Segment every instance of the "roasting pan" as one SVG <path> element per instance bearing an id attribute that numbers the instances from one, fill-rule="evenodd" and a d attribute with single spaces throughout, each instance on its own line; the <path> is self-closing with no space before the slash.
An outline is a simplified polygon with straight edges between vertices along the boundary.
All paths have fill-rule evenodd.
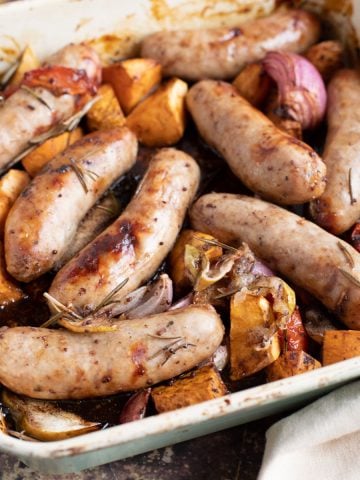
<path id="1" fill-rule="evenodd" d="M 114 427 L 70 439 L 45 443 L 20 440 L 0 433 L 0 451 L 14 455 L 33 469 L 48 473 L 61 473 L 78 471 L 244 423 L 303 404 L 345 383 L 360 377 L 360 356 L 295 377 L 248 389 L 220 398 L 175 411 L 154 416 L 135 422 Z M 139 41 L 145 35 L 160 29 L 209 27 L 223 25 L 234 26 L 250 18 L 270 13 L 279 2 L 275 0 L 121 0 L 28 0 L 0 6 L 0 72 L 25 44 L 30 44 L 41 59 L 70 42 L 78 42 L 91 39 L 93 45 L 104 58 L 120 59 L 136 53 Z M 349 19 L 360 32 L 360 1 L 354 1 L 353 10 L 349 1 L 308 0 L 294 3 L 320 12 L 336 30 L 338 36 L 351 47 L 351 53 L 355 58 L 357 54 L 354 42 L 354 34 Z"/>

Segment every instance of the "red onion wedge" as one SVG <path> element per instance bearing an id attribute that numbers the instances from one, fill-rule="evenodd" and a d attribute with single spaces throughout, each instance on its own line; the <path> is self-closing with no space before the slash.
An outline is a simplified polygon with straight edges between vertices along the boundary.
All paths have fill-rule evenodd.
<path id="1" fill-rule="evenodd" d="M 326 111 L 327 95 L 323 79 L 317 69 L 305 58 L 294 53 L 286 52 L 275 51 L 267 53 L 262 62 L 265 72 L 276 82 L 278 89 L 279 110 L 283 112 L 283 116 L 298 121 L 304 130 L 314 128 L 322 121 Z"/>
<path id="2" fill-rule="evenodd" d="M 121 412 L 119 419 L 119 424 L 130 422 L 144 418 L 151 390 L 151 388 L 149 388 L 138 392 L 132 395 L 128 400 L 124 406 Z"/>

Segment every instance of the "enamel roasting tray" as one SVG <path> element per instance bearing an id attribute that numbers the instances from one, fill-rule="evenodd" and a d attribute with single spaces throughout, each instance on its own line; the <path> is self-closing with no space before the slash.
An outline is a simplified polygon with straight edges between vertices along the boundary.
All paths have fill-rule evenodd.
<path id="1" fill-rule="evenodd" d="M 196 405 L 70 439 L 46 443 L 24 441 L 0 433 L 0 450 L 16 456 L 33 469 L 48 473 L 74 472 L 172 444 L 244 423 L 300 405 L 360 376 L 360 357 L 357 357 L 301 375 L 248 389 Z M 10 56 L 14 37 L 21 48 L 29 43 L 41 59 L 68 43 L 94 39 L 92 44 L 105 58 L 121 58 L 135 54 L 140 38 L 159 29 L 212 27 L 222 25 L 235 26 L 249 18 L 270 13 L 278 2 L 274 0 L 149 0 L 106 0 L 106 6 L 104 0 L 28 0 L 0 6 L 0 15 L 0 71 L 5 69 Z M 309 0 L 298 3 L 322 13 L 336 28 L 340 38 L 347 42 L 353 38 L 347 15 L 351 14 L 350 1 Z M 352 24 L 360 30 L 360 2 L 353 1 Z"/>

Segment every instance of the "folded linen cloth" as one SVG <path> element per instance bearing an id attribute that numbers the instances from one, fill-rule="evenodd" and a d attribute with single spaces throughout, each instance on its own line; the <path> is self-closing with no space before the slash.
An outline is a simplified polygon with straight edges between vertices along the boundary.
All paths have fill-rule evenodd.
<path id="1" fill-rule="evenodd" d="M 338 389 L 291 415 L 274 424 L 266 433 L 266 447 L 258 480 L 360 480 L 360 380 Z"/>

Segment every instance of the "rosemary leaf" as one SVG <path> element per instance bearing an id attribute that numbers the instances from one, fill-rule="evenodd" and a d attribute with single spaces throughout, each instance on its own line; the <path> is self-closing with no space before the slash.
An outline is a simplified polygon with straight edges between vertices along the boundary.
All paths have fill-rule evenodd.
<path id="1" fill-rule="evenodd" d="M 100 96 L 96 96 L 86 103 L 82 109 L 74 114 L 74 115 L 63 121 L 62 124 L 64 126 L 65 130 L 70 131 L 74 130 L 76 128 L 80 122 L 82 118 L 90 109 L 100 98 Z"/>
<path id="2" fill-rule="evenodd" d="M 165 339 L 166 340 L 179 340 L 183 338 L 184 337 L 179 336 L 175 337 L 168 337 L 157 335 L 152 334 L 148 334 L 149 337 L 163 340 Z"/>
<path id="3" fill-rule="evenodd" d="M 223 248 L 235 252 L 233 253 L 238 253 L 239 251 L 240 250 L 233 247 L 219 241 L 218 240 L 206 239 L 196 235 L 194 235 L 194 239 L 195 237 L 196 239 L 212 245 L 218 246 Z"/>
<path id="4" fill-rule="evenodd" d="M 108 207 L 101 205 L 96 205 L 95 208 L 99 209 L 109 214 L 110 215 L 115 216 L 116 214 L 116 212 L 112 209 Z"/>
<path id="5" fill-rule="evenodd" d="M 353 267 L 354 269 L 355 262 L 354 264 L 354 260 L 351 254 L 346 248 L 339 240 L 337 243 L 337 244 L 339 248 L 342 252 L 343 253 L 346 260 L 352 269 Z"/>
<path id="6" fill-rule="evenodd" d="M 87 194 L 89 190 L 88 189 L 84 176 L 84 174 L 82 170 L 76 163 L 73 159 L 74 158 L 70 158 L 70 162 L 71 166 L 77 177 L 86 194 Z"/>
<path id="7" fill-rule="evenodd" d="M 349 190 L 350 200 L 351 205 L 352 205 L 357 202 L 357 200 L 354 196 L 353 192 L 352 179 L 352 168 L 349 168 L 348 177 L 348 186 Z"/>
<path id="8" fill-rule="evenodd" d="M 64 313 L 60 311 L 59 311 L 42 324 L 39 326 L 42 328 L 48 328 L 51 326 L 55 325 L 59 319 L 64 317 Z"/>
<path id="9" fill-rule="evenodd" d="M 345 270 L 341 268 L 339 268 L 339 270 L 344 276 L 345 277 L 355 285 L 360 288 L 360 280 L 359 280 L 350 273 Z"/>
<path id="10" fill-rule="evenodd" d="M 91 313 L 91 314 L 95 314 L 96 313 L 102 308 L 106 306 L 110 305 L 114 303 L 113 297 L 123 288 L 128 281 L 130 279 L 126 278 L 121 282 L 103 299 L 94 309 Z"/>
<path id="11" fill-rule="evenodd" d="M 39 95 L 32 89 L 24 85 L 21 85 L 20 88 L 28 93 L 32 96 L 49 109 L 50 112 L 53 112 L 53 110 L 51 106 Z"/>

